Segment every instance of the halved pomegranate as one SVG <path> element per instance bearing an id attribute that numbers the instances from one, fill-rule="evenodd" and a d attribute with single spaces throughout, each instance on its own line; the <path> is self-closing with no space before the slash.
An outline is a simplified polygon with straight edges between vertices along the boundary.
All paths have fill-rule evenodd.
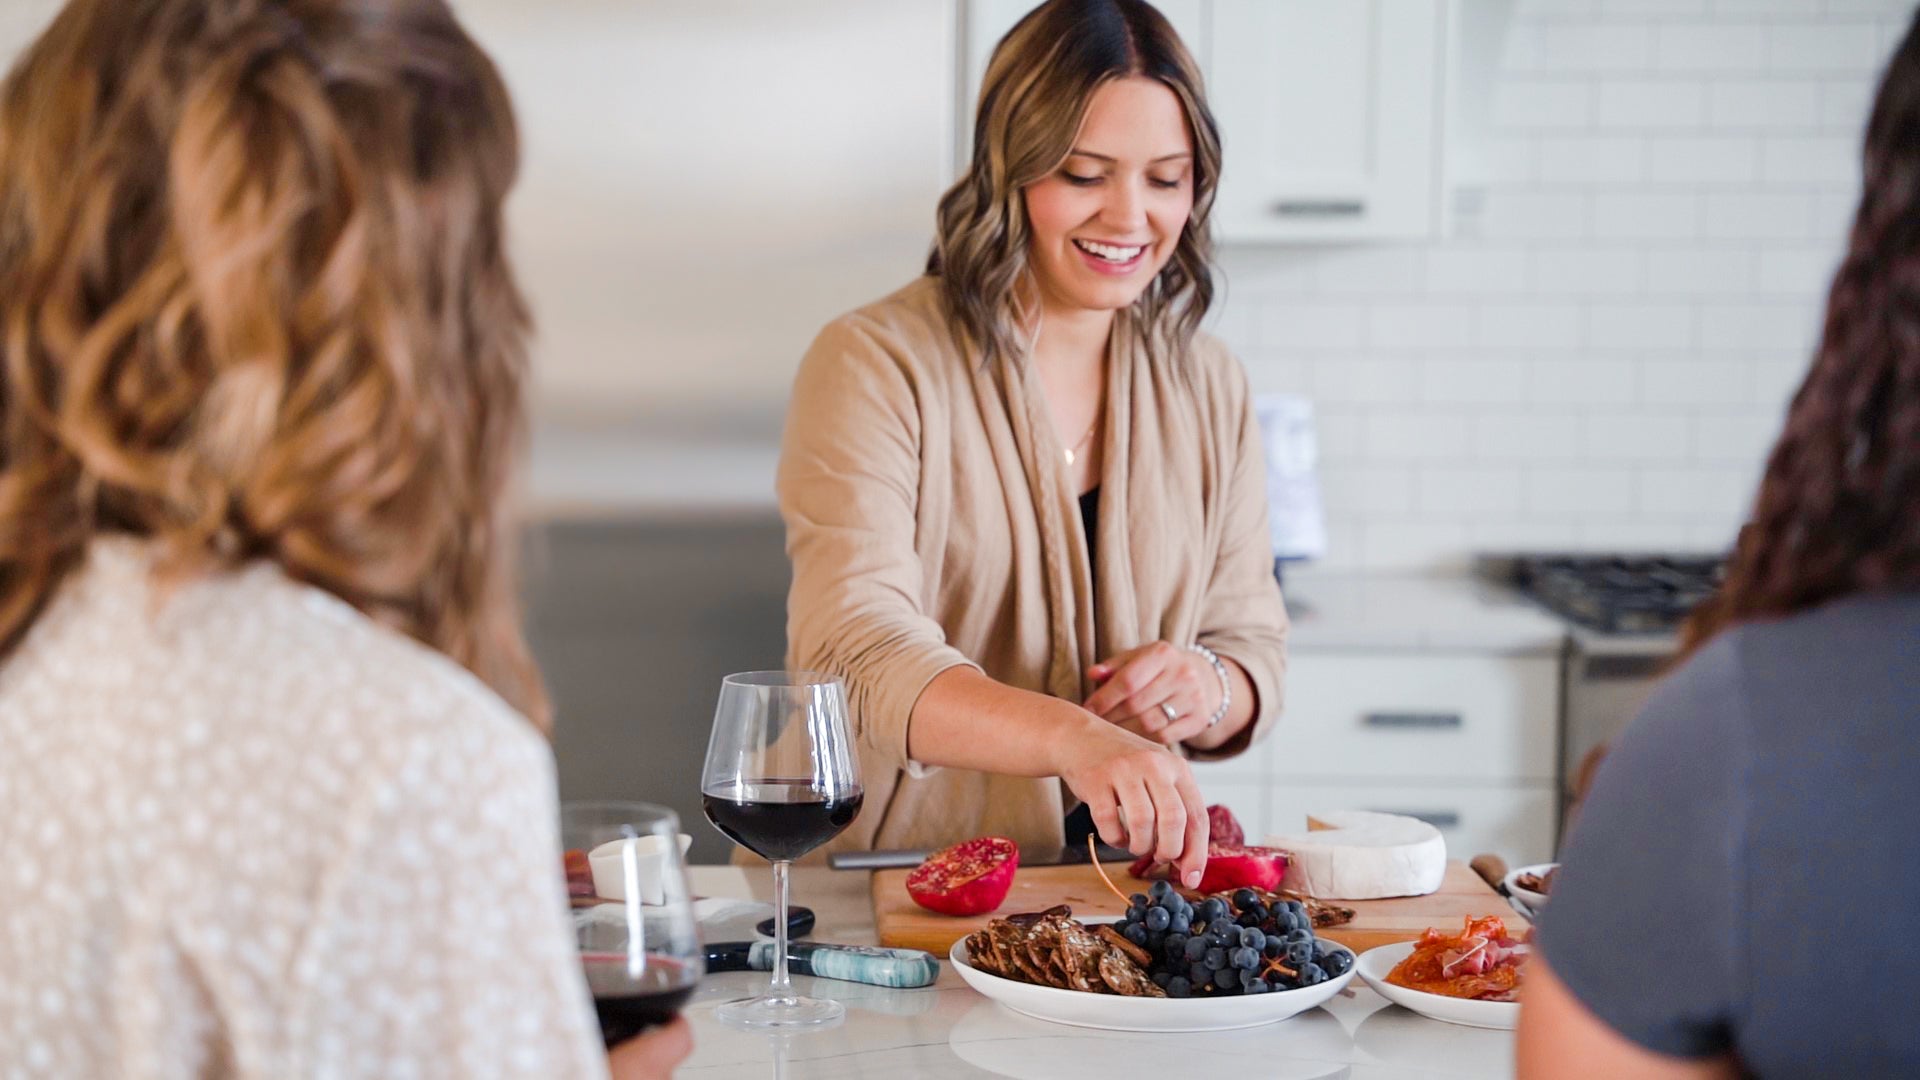
<path id="1" fill-rule="evenodd" d="M 1288 864 L 1288 854 L 1280 849 L 1245 845 L 1243 829 L 1228 807 L 1217 804 L 1208 807 L 1209 829 L 1208 859 L 1198 890 L 1208 893 L 1243 887 L 1272 891 L 1279 888 Z M 1173 879 L 1172 865 L 1154 863 L 1150 857 L 1141 857 L 1128 868 L 1131 876 L 1142 879 Z"/>
<path id="2" fill-rule="evenodd" d="M 1287 853 L 1279 849 L 1257 846 L 1210 844 L 1207 864 L 1198 887 L 1200 891 L 1208 893 L 1245 887 L 1266 891 L 1278 891 L 1289 863 Z"/>
<path id="3" fill-rule="evenodd" d="M 926 909 L 947 915 L 968 916 L 989 912 L 1000 906 L 1009 892 L 1018 866 L 1019 852 L 1014 842 L 1007 838 L 988 836 L 971 839 L 931 855 L 907 876 L 906 887 L 912 899 Z"/>

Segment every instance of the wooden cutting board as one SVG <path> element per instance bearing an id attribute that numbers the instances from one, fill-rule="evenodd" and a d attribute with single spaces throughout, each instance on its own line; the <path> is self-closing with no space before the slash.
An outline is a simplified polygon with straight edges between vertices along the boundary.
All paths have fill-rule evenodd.
<path id="1" fill-rule="evenodd" d="M 907 894 L 904 883 L 909 869 L 874 871 L 871 884 L 877 934 L 882 946 L 923 949 L 945 958 L 952 944 L 996 917 L 1044 909 L 1061 903 L 1070 906 L 1077 916 L 1120 915 L 1126 907 L 1103 884 L 1091 866 L 1021 867 L 1006 901 L 996 912 L 974 917 L 943 916 L 918 907 Z M 1440 889 L 1427 896 L 1338 903 L 1356 910 L 1353 922 L 1317 932 L 1360 953 L 1375 946 L 1416 939 L 1428 926 L 1458 930 L 1465 916 L 1499 915 L 1517 937 L 1529 923 L 1464 863 L 1450 860 Z M 1127 876 L 1124 862 L 1105 865 L 1115 885 L 1125 892 L 1145 891 L 1146 884 Z"/>

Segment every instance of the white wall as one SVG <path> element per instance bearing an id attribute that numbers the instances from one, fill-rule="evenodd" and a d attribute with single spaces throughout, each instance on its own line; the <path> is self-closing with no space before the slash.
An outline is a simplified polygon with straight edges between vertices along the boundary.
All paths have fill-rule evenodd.
<path id="1" fill-rule="evenodd" d="M 583 419 L 778 406 L 809 340 L 829 318 L 912 280 L 925 258 L 936 200 L 952 167 L 953 0 L 835 0 L 831 3 L 731 0 L 462 0 L 461 17 L 499 62 L 513 90 L 526 140 L 524 180 L 511 205 L 515 252 L 539 320 L 538 385 L 543 413 Z"/>
<path id="2" fill-rule="evenodd" d="M 1518 0 L 1494 92 L 1491 187 L 1452 239 L 1425 245 L 1228 250 L 1219 330 L 1245 359 L 1257 388 L 1303 392 L 1319 402 L 1332 565 L 1413 569 L 1458 562 L 1474 550 L 1526 548 L 1723 548 L 1740 518 L 1786 399 L 1804 371 L 1825 288 L 1856 196 L 1858 139 L 1879 62 L 1906 27 L 1910 0 Z M 539 392 L 547 416 L 589 419 L 679 413 L 678 433 L 743 408 L 775 415 L 798 357 L 820 323 L 917 273 L 950 164 L 954 0 L 464 0 L 462 16 L 500 61 L 517 97 L 527 142 L 526 178 L 512 206 L 517 254 L 540 317 Z M 50 0 L 2 0 L 0 53 L 8 53 L 57 6 Z"/>
<path id="3" fill-rule="evenodd" d="M 523 178 L 509 205 L 514 254 L 539 322 L 535 347 L 537 406 L 544 416 L 591 420 L 742 409 L 776 414 L 800 354 L 826 319 L 912 280 L 925 260 L 936 198 L 950 180 L 953 134 L 955 0 L 455 0 L 462 21 L 499 64 L 515 98 L 524 144 Z M 10 59 L 60 8 L 59 0 L 0 0 L 0 62 Z"/>
<path id="4" fill-rule="evenodd" d="M 1247 363 L 1257 388 L 1305 393 L 1318 401 L 1332 565 L 1411 569 L 1459 562 L 1476 549 L 1724 548 L 1743 513 L 1787 398 L 1805 371 L 1827 284 L 1857 197 L 1859 139 L 1879 63 L 1906 30 L 1909 0 L 1521 0 L 1502 52 L 1494 102 L 1493 181 L 1480 214 L 1460 217 L 1461 236 L 1425 245 L 1228 251 L 1229 294 L 1218 327 Z"/>

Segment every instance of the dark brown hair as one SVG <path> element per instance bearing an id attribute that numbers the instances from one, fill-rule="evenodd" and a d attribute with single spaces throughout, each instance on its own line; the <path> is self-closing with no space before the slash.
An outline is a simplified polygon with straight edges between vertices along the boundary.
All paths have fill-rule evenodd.
<path id="1" fill-rule="evenodd" d="M 459 661 L 544 726 L 546 701 L 519 627 L 504 493 L 521 438 L 527 313 L 506 261 L 501 206 L 517 171 L 517 137 L 503 81 L 442 0 L 70 0 L 0 87 L 0 656 L 13 650 L 95 536 L 114 532 L 156 539 L 169 578 L 263 558 Z"/>
<path id="2" fill-rule="evenodd" d="M 1143 0 L 1049 0 L 1024 17 L 996 46 L 981 84 L 969 168 L 939 202 L 936 236 L 926 271 L 939 277 L 944 300 L 961 337 L 987 359 L 1018 352 L 1014 304 L 1017 284 L 1027 265 L 1030 232 L 1022 190 L 1056 170 L 1067 157 L 1096 89 L 1115 79 L 1144 75 L 1169 87 L 1183 108 L 1194 144 L 1192 211 L 1171 258 L 1135 304 L 1145 328 L 1177 350 L 1185 350 L 1212 302 L 1214 290 L 1209 222 L 1220 170 L 1221 146 L 1197 65 L 1164 16 Z"/>
<path id="3" fill-rule="evenodd" d="M 1918 20 L 1892 58 L 1882 81 L 1865 135 L 1863 193 L 1844 259 L 1831 285 L 1822 338 L 1810 371 L 1792 401 L 1782 434 L 1772 450 L 1749 523 L 1743 528 L 1720 590 L 1691 619 L 1684 635 L 1688 652 L 1730 624 L 1799 612 L 1854 593 L 1920 588 L 1920 26 Z"/>

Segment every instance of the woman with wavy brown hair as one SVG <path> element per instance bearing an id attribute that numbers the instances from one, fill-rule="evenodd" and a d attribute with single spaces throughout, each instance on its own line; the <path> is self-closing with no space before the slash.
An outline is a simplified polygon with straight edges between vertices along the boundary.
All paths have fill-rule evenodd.
<path id="1" fill-rule="evenodd" d="M 1920 413 L 1920 20 L 1890 60 L 1865 133 L 1863 194 L 1844 259 L 1832 283 L 1820 349 L 1791 406 L 1720 590 L 1690 621 L 1686 656 L 1603 763 L 1565 852 L 1524 992 L 1517 1058 L 1521 1077 L 1920 1076 L 1919 973 L 1908 945 L 1920 896 L 1913 838 L 1920 817 Z"/>
<path id="2" fill-rule="evenodd" d="M 1207 822 L 1186 758 L 1230 757 L 1259 738 L 1279 710 L 1286 619 L 1272 568 L 1264 495 L 1264 456 L 1243 370 L 1219 343 L 1196 329 L 1214 296 L 1207 222 L 1220 169 L 1220 146 L 1196 65 L 1164 17 L 1142 0 L 1051 0 L 1030 13 L 996 47 L 981 87 L 971 163 L 940 204 L 928 274 L 890 296 L 832 322 L 813 344 L 795 381 L 778 480 L 795 579 L 789 601 L 790 663 L 846 676 L 862 753 L 868 807 L 838 847 L 930 848 L 989 832 L 1041 851 L 1057 850 L 1069 832 L 1068 807 L 1110 840 L 1174 865 L 1191 885 L 1206 862 Z"/>
<path id="3" fill-rule="evenodd" d="M 504 84 L 441 0 L 71 0 L 0 87 L 0 819 L 7 837 L 0 883 L 0 1073 L 30 1077 L 594 1076 L 608 1071 L 571 941 L 561 884 L 546 701 L 519 631 L 510 567 L 507 480 L 520 443 L 527 317 L 505 256 L 501 208 L 518 166 L 516 134 Z M 684 1027 L 615 1052 L 616 1073 L 654 1076 L 686 1051 Z"/>

